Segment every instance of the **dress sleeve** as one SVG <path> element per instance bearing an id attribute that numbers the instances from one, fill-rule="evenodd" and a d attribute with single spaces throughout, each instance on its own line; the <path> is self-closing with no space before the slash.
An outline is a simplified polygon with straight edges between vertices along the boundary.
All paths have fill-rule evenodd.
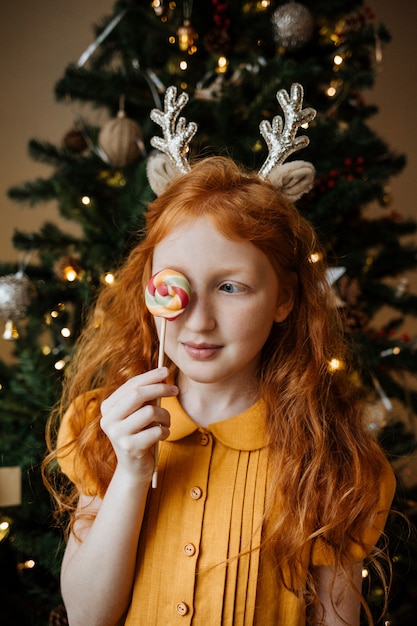
<path id="1" fill-rule="evenodd" d="M 92 391 L 76 399 L 65 413 L 59 428 L 57 443 L 57 456 L 60 469 L 75 485 L 80 493 L 90 496 L 99 495 L 99 490 L 93 474 L 90 469 L 87 458 L 82 452 L 83 445 L 87 431 L 97 423 L 97 416 L 100 410 L 101 397 L 98 391 Z"/>
<path id="2" fill-rule="evenodd" d="M 380 496 L 376 510 L 373 524 L 364 530 L 360 543 L 352 542 L 349 551 L 349 559 L 352 563 L 361 561 L 369 555 L 377 542 L 384 529 L 388 515 L 390 510 L 396 487 L 396 480 L 392 469 L 387 460 L 386 460 L 381 474 L 380 483 Z M 312 549 L 311 560 L 312 566 L 330 566 L 334 564 L 333 550 L 322 539 L 318 538 L 314 543 Z"/>

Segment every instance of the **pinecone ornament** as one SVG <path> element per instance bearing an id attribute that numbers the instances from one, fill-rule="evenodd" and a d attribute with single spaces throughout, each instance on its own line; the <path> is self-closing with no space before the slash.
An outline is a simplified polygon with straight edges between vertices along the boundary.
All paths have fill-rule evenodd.
<path id="1" fill-rule="evenodd" d="M 48 626 L 68 626 L 69 623 L 64 605 L 59 605 L 50 612 Z"/>
<path id="2" fill-rule="evenodd" d="M 222 28 L 214 27 L 207 33 L 204 39 L 204 44 L 207 51 L 211 54 L 227 54 L 230 52 L 231 44 L 231 37 L 229 33 L 226 29 Z"/>
<path id="3" fill-rule="evenodd" d="M 346 332 L 364 331 L 368 326 L 369 318 L 363 310 L 358 307 L 352 306 L 347 306 L 343 310 L 343 314 Z"/>
<path id="4" fill-rule="evenodd" d="M 74 128 L 67 132 L 62 141 L 63 147 L 75 154 L 82 154 L 88 148 L 88 144 L 86 139 L 81 129 L 79 128 Z"/>

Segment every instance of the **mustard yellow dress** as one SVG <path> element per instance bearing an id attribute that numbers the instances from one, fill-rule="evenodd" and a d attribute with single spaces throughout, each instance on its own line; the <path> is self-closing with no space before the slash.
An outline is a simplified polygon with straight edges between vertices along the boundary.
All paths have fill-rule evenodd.
<path id="1" fill-rule="evenodd" d="M 268 459 L 264 405 L 261 401 L 237 416 L 211 424 L 208 428 L 199 427 L 183 410 L 176 398 L 167 398 L 161 404 L 171 413 L 171 433 L 167 441 L 160 443 L 158 487 L 150 490 L 146 513 L 139 541 L 136 570 L 130 607 L 125 622 L 126 626 L 299 626 L 306 624 L 305 614 L 294 594 L 278 583 L 266 555 L 259 549 L 265 500 Z M 60 459 L 61 470 L 76 484 L 79 491 L 87 495 L 97 495 L 94 477 L 88 473 L 85 461 L 70 453 Z M 380 486 L 381 494 L 376 526 L 367 531 L 366 544 L 371 546 L 376 542 L 385 522 L 395 488 L 395 480 L 388 462 Z M 331 564 L 331 557 L 323 546 L 317 542 L 306 550 L 305 567 Z M 59 443 L 70 441 L 79 434 L 82 425 L 73 421 L 71 408 L 61 424 Z M 99 410 L 97 396 L 92 392 L 85 412 L 87 423 Z M 352 558 L 359 560 L 366 556 L 357 552 Z M 123 532 L 123 519 L 120 519 L 120 532 Z"/>

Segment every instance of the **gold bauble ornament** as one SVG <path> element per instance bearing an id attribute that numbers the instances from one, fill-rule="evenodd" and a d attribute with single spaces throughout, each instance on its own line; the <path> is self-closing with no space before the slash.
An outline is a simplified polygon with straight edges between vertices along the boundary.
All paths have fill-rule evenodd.
<path id="1" fill-rule="evenodd" d="M 138 159 L 144 151 L 143 136 L 141 129 L 135 121 L 127 117 L 124 111 L 120 110 L 116 118 L 110 120 L 104 125 L 99 134 L 98 142 L 103 160 L 107 163 L 115 167 L 123 167 Z"/>
<path id="2" fill-rule="evenodd" d="M 198 36 L 196 32 L 187 19 L 183 24 L 183 25 L 179 27 L 177 32 L 179 49 L 184 52 L 188 51 L 194 44 Z"/>

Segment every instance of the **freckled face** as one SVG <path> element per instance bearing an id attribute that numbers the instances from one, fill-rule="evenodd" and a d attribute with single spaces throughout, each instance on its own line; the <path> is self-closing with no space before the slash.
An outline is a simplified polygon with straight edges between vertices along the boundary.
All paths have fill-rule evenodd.
<path id="1" fill-rule="evenodd" d="M 292 298 L 287 292 L 281 289 L 275 272 L 267 257 L 250 242 L 228 240 L 217 231 L 208 218 L 201 217 L 175 230 L 155 247 L 153 259 L 153 273 L 169 268 L 182 272 L 189 280 L 192 290 L 191 301 L 183 314 L 175 320 L 167 322 L 165 352 L 180 370 L 180 378 L 208 384 L 226 383 L 230 386 L 240 387 L 247 382 L 254 382 L 260 353 L 270 333 L 273 323 L 283 321 L 292 308 Z M 161 318 L 155 318 L 159 330 L 161 323 Z"/>

